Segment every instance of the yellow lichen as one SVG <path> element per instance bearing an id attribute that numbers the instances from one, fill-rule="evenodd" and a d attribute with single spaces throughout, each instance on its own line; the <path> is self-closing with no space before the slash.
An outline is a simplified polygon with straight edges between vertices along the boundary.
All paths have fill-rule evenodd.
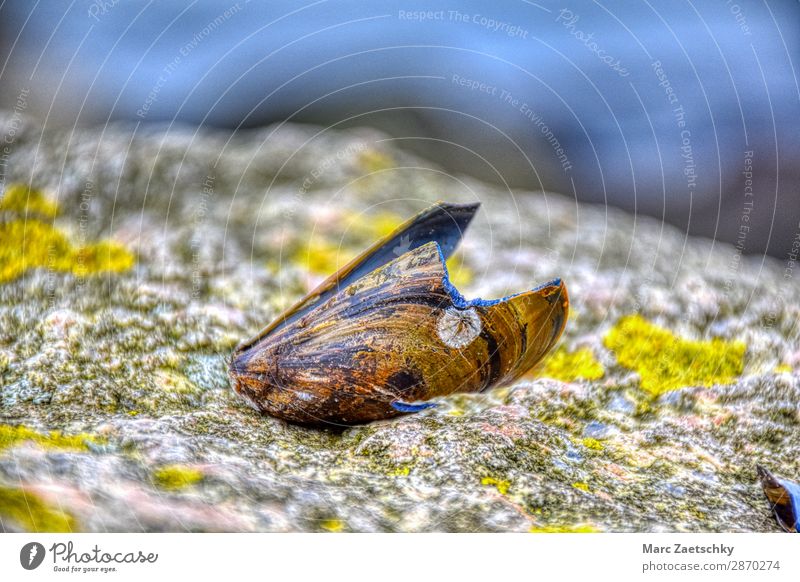
<path id="1" fill-rule="evenodd" d="M 337 519 L 328 519 L 324 520 L 320 523 L 320 527 L 324 530 L 333 533 L 337 533 L 342 531 L 344 527 L 344 521 Z"/>
<path id="2" fill-rule="evenodd" d="M 709 386 L 733 382 L 743 372 L 745 345 L 741 342 L 728 342 L 718 339 L 707 341 L 687 340 L 676 336 L 669 331 L 653 324 L 638 315 L 623 317 L 605 336 L 604 345 L 615 353 L 619 364 L 640 374 L 642 389 L 653 395 L 688 386 Z"/>
<path id="3" fill-rule="evenodd" d="M 28 269 L 43 267 L 53 271 L 70 272 L 81 277 L 100 272 L 109 271 L 119 272 L 127 270 L 134 265 L 133 255 L 120 245 L 110 241 L 101 241 L 95 244 L 79 247 L 72 246 L 66 235 L 51 225 L 37 220 L 28 220 L 16 219 L 6 222 L 0 222 L 0 283 L 10 281 L 20 276 Z"/>
<path id="4" fill-rule="evenodd" d="M 588 484 L 584 482 L 575 482 L 571 484 L 573 485 L 571 486 L 575 488 L 585 492 L 589 492 L 590 488 Z"/>
<path id="5" fill-rule="evenodd" d="M 598 440 L 593 438 L 585 438 L 580 441 L 583 446 L 592 450 L 601 451 L 604 449 L 604 445 Z"/>
<path id="6" fill-rule="evenodd" d="M 112 271 L 121 272 L 130 269 L 134 263 L 134 257 L 125 247 L 113 241 L 107 240 L 102 240 L 93 244 L 81 247 L 76 250 L 73 257 L 72 272 L 81 277 L 95 273 Z"/>
<path id="7" fill-rule="evenodd" d="M 572 382 L 579 379 L 590 380 L 596 380 L 604 377 L 604 369 L 602 365 L 595 357 L 591 349 L 583 347 L 570 353 L 562 347 L 557 350 L 544 361 L 539 375 L 567 382 Z"/>
<path id="8" fill-rule="evenodd" d="M 318 240 L 305 247 L 298 248 L 292 257 L 294 262 L 301 267 L 314 274 L 327 276 L 332 274 L 348 263 L 358 253 L 354 249 L 341 246 L 338 244 L 332 244 L 322 240 Z"/>
<path id="9" fill-rule="evenodd" d="M 199 391 L 196 385 L 191 382 L 185 375 L 168 370 L 163 369 L 156 371 L 155 376 L 157 384 L 164 390 L 176 394 L 193 394 Z"/>
<path id="10" fill-rule="evenodd" d="M 345 233 L 348 238 L 354 245 L 357 243 L 370 245 L 392 233 L 400 227 L 404 222 L 403 218 L 398 214 L 388 211 L 375 211 L 367 213 L 345 212 L 342 216 L 337 227 L 337 234 Z M 402 240 L 401 245 L 397 250 L 399 255 L 408 250 L 408 248 L 402 248 Z"/>
<path id="11" fill-rule="evenodd" d="M 474 272 L 466 264 L 462 253 L 458 252 L 450 256 L 446 263 L 449 278 L 451 282 L 457 289 L 470 284 L 474 278 Z"/>
<path id="12" fill-rule="evenodd" d="M 380 212 L 367 216 L 360 215 L 361 219 L 355 221 L 352 225 L 356 233 L 367 238 L 379 239 L 384 237 L 395 231 L 403 222 L 402 218 L 397 214 L 390 212 Z"/>
<path id="13" fill-rule="evenodd" d="M 0 451 L 26 442 L 32 442 L 42 447 L 75 450 L 88 450 L 89 443 L 103 443 L 103 439 L 87 434 L 66 435 L 58 431 L 51 431 L 47 433 L 41 433 L 24 426 L 0 425 Z"/>
<path id="14" fill-rule="evenodd" d="M 158 468 L 153 474 L 154 482 L 163 489 L 170 490 L 180 490 L 190 486 L 202 480 L 204 476 L 202 472 L 198 469 L 181 465 L 169 465 Z"/>
<path id="15" fill-rule="evenodd" d="M 37 495 L 19 488 L 12 488 L 0 486 L 0 528 L 9 529 L 3 524 L 6 520 L 10 521 L 30 532 L 39 533 L 67 533 L 77 531 L 75 518 L 68 513 L 56 507 L 52 507 L 46 503 Z"/>
<path id="16" fill-rule="evenodd" d="M 793 372 L 793 368 L 791 365 L 787 364 L 783 363 L 785 364 L 780 364 L 774 368 L 774 373 L 779 374 L 787 373 L 790 374 Z"/>
<path id="17" fill-rule="evenodd" d="M 4 194 L 0 200 L 0 213 L 8 212 L 12 212 L 18 215 L 37 215 L 44 218 L 54 218 L 59 212 L 58 204 L 47 199 L 41 191 L 31 188 L 25 184 L 10 184 L 6 189 Z"/>
<path id="18" fill-rule="evenodd" d="M 337 271 L 347 264 L 372 244 L 395 231 L 404 222 L 399 215 L 388 211 L 368 214 L 347 213 L 337 221 L 337 239 L 330 235 L 319 234 L 306 244 L 299 244 L 290 255 L 293 262 L 313 274 L 327 276 Z M 474 278 L 474 273 L 466 263 L 462 253 L 456 253 L 449 258 L 446 263 L 450 280 L 457 288 L 470 284 Z M 401 238 L 393 252 L 398 256 L 410 250 L 410 241 L 405 241 Z M 341 233 L 346 233 L 342 239 Z"/>
<path id="19" fill-rule="evenodd" d="M 394 166 L 394 161 L 392 157 L 385 153 L 374 149 L 368 149 L 361 152 L 358 157 L 358 162 L 363 171 L 370 173 L 379 171 L 390 168 Z"/>
<path id="20" fill-rule="evenodd" d="M 576 525 L 557 525 L 537 526 L 533 526 L 529 529 L 529 533 L 597 533 L 600 531 L 593 526 L 586 524 L 580 524 Z"/>
<path id="21" fill-rule="evenodd" d="M 490 477 L 485 477 L 481 479 L 481 484 L 485 486 L 494 486 L 500 494 L 504 495 L 508 493 L 510 485 L 509 481 L 497 479 Z"/>
<path id="22" fill-rule="evenodd" d="M 21 184 L 13 184 L 7 188 L 0 202 L 0 283 L 15 279 L 29 269 L 42 267 L 54 271 L 69 272 L 81 277 L 100 272 L 113 271 L 125 271 L 134 265 L 134 256 L 118 243 L 110 241 L 100 241 L 94 244 L 74 246 L 66 234 L 59 230 L 51 223 L 42 219 L 53 218 L 59 214 L 58 205 L 46 198 L 42 192 Z"/>
<path id="23" fill-rule="evenodd" d="M 395 468 L 391 474 L 398 477 L 404 476 L 408 476 L 410 473 L 411 467 L 407 465 Z"/>

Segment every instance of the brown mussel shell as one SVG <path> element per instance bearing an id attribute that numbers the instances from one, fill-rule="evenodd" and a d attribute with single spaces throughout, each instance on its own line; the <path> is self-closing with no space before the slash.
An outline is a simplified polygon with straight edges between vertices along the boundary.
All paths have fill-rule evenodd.
<path id="1" fill-rule="evenodd" d="M 757 465 L 756 469 L 764 492 L 771 506 L 772 511 L 778 523 L 784 531 L 797 534 L 800 529 L 800 487 L 797 483 L 784 479 L 779 479 L 762 466 Z"/>
<path id="2" fill-rule="evenodd" d="M 430 406 L 420 402 L 458 392 L 476 392 L 512 381 L 527 372 L 554 346 L 563 330 L 568 315 L 568 299 L 565 285 L 558 279 L 532 290 L 495 301 L 465 300 L 449 281 L 445 261 L 456 247 L 479 205 L 438 204 L 414 217 L 349 263 L 252 339 L 237 347 L 228 370 L 236 392 L 259 411 L 293 422 L 316 425 L 334 424 L 348 425 L 384 419 Z"/>

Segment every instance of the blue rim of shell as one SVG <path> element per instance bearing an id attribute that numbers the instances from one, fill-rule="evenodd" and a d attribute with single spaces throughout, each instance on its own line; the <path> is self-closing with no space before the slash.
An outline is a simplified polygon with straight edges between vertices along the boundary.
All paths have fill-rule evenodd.
<path id="1" fill-rule="evenodd" d="M 454 306 L 458 309 L 466 309 L 475 306 L 484 307 L 488 307 L 502 303 L 524 294 L 538 291 L 547 287 L 556 286 L 561 286 L 561 278 L 556 278 L 525 291 L 508 295 L 502 298 L 489 300 L 479 298 L 468 300 L 462 295 L 450 280 L 449 273 L 446 263 L 446 259 L 439 244 L 435 243 L 444 272 L 442 283 L 450 297 Z"/>

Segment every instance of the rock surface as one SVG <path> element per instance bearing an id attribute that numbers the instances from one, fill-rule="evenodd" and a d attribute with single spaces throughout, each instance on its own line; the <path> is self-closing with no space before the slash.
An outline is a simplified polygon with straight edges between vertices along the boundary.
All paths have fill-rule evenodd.
<path id="1" fill-rule="evenodd" d="M 0 527 L 6 531 L 778 531 L 755 475 L 757 462 L 792 480 L 800 474 L 800 354 L 797 341 L 800 285 L 793 276 L 794 263 L 739 255 L 734 247 L 690 237 L 660 223 L 548 193 L 505 191 L 462 176 L 448 176 L 434 165 L 404 153 L 385 136 L 368 130 L 343 132 L 289 124 L 230 135 L 204 130 L 118 126 L 43 134 L 32 122 L 11 113 L 0 115 L 0 130 L 11 138 L 0 167 L 4 185 L 25 184 L 41 190 L 60 211 L 37 217 L 35 204 L 5 210 L 0 221 L 42 225 L 72 246 L 28 239 L 22 248 L 7 228 L 0 245 L 43 251 L 41 265 L 10 254 L 22 274 L 0 282 Z M 226 376 L 226 359 L 234 348 L 372 240 L 436 200 L 484 203 L 450 271 L 466 296 L 500 297 L 560 275 L 568 285 L 573 310 L 558 352 L 528 379 L 482 394 L 452 396 L 425 412 L 339 431 L 310 430 L 259 415 L 235 397 Z M 119 254 L 72 268 L 105 240 Z"/>

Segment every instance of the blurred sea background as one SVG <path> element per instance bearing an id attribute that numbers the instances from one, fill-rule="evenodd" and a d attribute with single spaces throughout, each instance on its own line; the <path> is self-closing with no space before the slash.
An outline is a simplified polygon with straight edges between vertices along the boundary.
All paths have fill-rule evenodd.
<path id="1" fill-rule="evenodd" d="M 199 125 L 236 131 L 288 120 L 334 128 L 371 126 L 390 134 L 402 147 L 436 161 L 448 170 L 520 189 L 557 191 L 581 201 L 611 205 L 666 220 L 687 232 L 733 243 L 744 254 L 769 254 L 782 259 L 797 253 L 800 230 L 800 84 L 798 77 L 800 3 L 789 0 L 764 2 L 712 0 L 528 2 L 290 1 L 205 0 L 170 2 L 100 0 L 64 2 L 6 0 L 0 8 L 0 108 L 31 116 L 48 129 L 126 122 L 181 131 Z"/>

